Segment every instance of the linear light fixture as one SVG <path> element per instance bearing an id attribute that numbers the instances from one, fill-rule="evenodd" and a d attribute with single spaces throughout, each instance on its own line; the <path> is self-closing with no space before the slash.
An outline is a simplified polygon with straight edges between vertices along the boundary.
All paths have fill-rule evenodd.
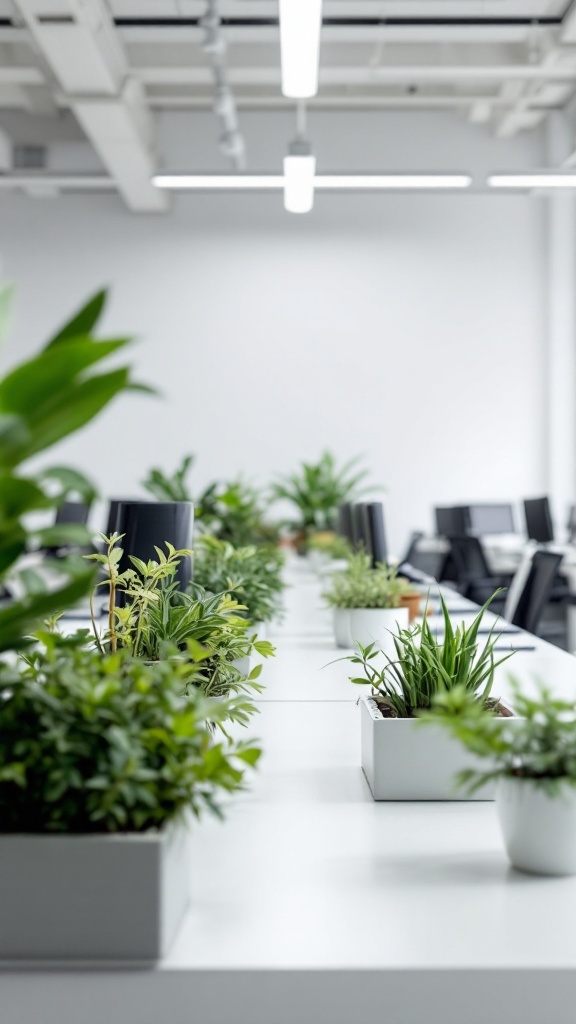
<path id="1" fill-rule="evenodd" d="M 379 191 L 394 190 L 434 190 L 467 189 L 472 183 L 472 178 L 465 174 L 342 174 L 338 175 L 315 175 L 313 181 L 314 188 L 321 190 Z M 153 177 L 153 185 L 162 189 L 202 191 L 211 190 L 239 191 L 244 190 L 282 190 L 285 186 L 285 176 L 281 174 L 277 175 L 207 174 L 158 174 Z"/>
<path id="2" fill-rule="evenodd" d="M 280 0 L 279 11 L 281 58 L 282 92 L 287 97 L 300 99 L 314 97 L 318 90 L 318 80 L 320 37 L 322 18 L 322 0 Z"/>
<path id="3" fill-rule="evenodd" d="M 572 189 L 576 188 L 576 172 L 570 172 L 553 172 L 531 173 L 521 173 L 497 174 L 488 176 L 488 185 L 492 188 L 519 189 Z"/>

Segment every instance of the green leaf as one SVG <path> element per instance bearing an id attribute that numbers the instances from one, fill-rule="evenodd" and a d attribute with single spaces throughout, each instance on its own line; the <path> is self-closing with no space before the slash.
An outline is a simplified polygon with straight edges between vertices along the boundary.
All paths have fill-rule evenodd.
<path id="1" fill-rule="evenodd" d="M 47 347 L 55 346 L 79 335 L 90 334 L 97 324 L 103 312 L 107 298 L 107 290 L 102 290 L 97 293 L 63 326 L 49 342 Z"/>

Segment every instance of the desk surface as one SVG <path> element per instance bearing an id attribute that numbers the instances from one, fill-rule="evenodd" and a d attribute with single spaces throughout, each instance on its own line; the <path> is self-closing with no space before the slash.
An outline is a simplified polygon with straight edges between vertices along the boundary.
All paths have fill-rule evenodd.
<path id="1" fill-rule="evenodd" d="M 251 732 L 261 737 L 266 756 L 251 791 L 231 804 L 225 825 L 207 819 L 197 827 L 192 874 L 194 899 L 168 958 L 154 969 L 9 968 L 0 973 L 0 1024 L 156 1024 L 361 1024 L 375 1020 L 404 1024 L 569 1024 L 576 995 L 576 880 L 532 878 L 510 870 L 504 855 L 492 803 L 374 803 L 360 769 L 358 690 L 347 683 L 347 663 L 326 664 L 339 656 L 331 638 L 330 615 L 322 608 L 317 579 L 302 566 L 291 567 L 285 622 L 273 631 L 279 657 L 265 668 L 266 691 Z M 561 693 L 576 693 L 576 659 L 538 640 L 534 651 L 517 653 L 497 678 L 496 691 L 506 697 L 508 666 L 527 688 L 540 676 Z"/>

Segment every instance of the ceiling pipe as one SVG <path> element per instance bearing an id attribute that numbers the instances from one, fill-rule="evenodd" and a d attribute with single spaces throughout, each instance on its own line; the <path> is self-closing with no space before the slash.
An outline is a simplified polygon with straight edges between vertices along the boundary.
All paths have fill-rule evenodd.
<path id="1" fill-rule="evenodd" d="M 236 170 L 242 170 L 246 167 L 245 142 L 239 130 L 236 106 L 233 93 L 229 85 L 226 67 L 226 43 L 221 31 L 221 19 L 218 13 L 217 0 L 208 0 L 206 13 L 199 21 L 205 35 L 200 46 L 209 60 L 214 86 L 214 95 L 213 108 L 222 125 L 223 131 L 220 140 L 220 149 Z"/>

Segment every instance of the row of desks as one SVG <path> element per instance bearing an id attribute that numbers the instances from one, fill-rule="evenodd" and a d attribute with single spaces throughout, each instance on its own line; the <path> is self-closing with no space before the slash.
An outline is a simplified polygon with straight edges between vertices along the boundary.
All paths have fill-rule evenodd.
<path id="1" fill-rule="evenodd" d="M 504 856 L 492 803 L 374 803 L 360 768 L 358 690 L 347 681 L 348 669 L 333 644 L 329 613 L 322 607 L 319 582 L 304 562 L 290 565 L 286 617 L 272 635 L 279 656 L 264 669 L 266 687 L 252 731 L 261 738 L 266 757 L 249 793 L 231 803 L 225 824 L 207 820 L 198 826 L 192 865 L 193 902 L 168 958 L 154 968 L 74 966 L 5 965 L 0 974 L 0 1024 L 286 1024 L 525 1024 L 573 1024 L 576 999 L 576 880 L 533 878 L 511 871 Z M 526 688 L 538 677 L 563 694 L 576 694 L 576 659 L 544 642 L 524 637 L 534 649 L 521 651 L 499 673 L 495 692 L 507 697 L 509 668 Z"/>

